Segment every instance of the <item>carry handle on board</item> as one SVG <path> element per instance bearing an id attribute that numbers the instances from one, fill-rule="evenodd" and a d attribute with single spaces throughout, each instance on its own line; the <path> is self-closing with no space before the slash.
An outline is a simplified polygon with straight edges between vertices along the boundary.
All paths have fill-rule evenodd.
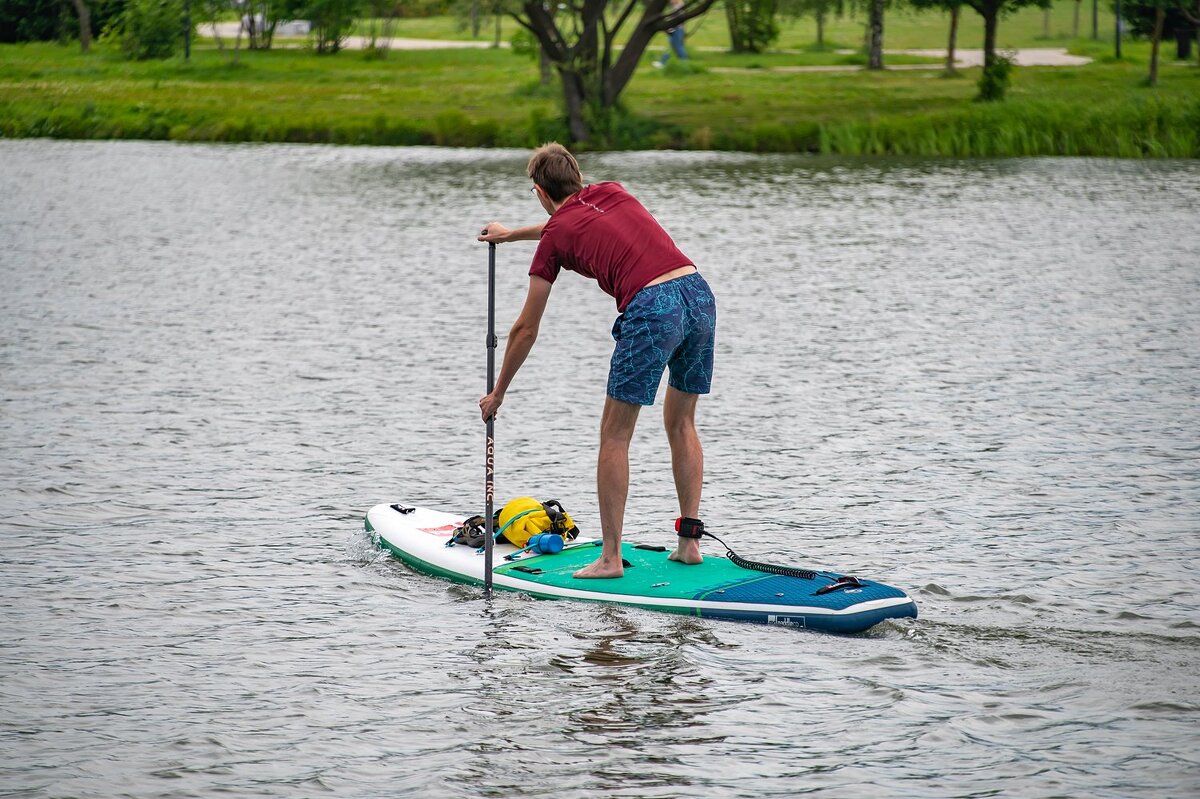
<path id="1" fill-rule="evenodd" d="M 486 422 L 485 469 L 485 519 L 486 529 L 485 542 L 484 583 L 485 593 L 490 594 L 493 582 L 493 527 L 494 523 L 493 510 L 494 488 L 494 417 L 489 417 Z M 495 332 L 495 264 L 496 242 L 489 242 L 488 255 L 488 290 L 487 335 L 486 343 L 487 355 L 486 377 L 488 396 L 494 391 L 494 377 L 495 351 L 497 343 Z"/>

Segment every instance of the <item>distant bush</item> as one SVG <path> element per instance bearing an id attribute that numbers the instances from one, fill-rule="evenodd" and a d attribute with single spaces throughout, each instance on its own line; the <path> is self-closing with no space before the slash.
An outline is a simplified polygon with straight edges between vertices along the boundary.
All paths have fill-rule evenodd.
<path id="1" fill-rule="evenodd" d="M 511 52 L 515 55 L 522 57 L 536 60 L 540 52 L 540 46 L 535 36 L 526 29 L 518 27 L 509 38 Z"/>
<path id="2" fill-rule="evenodd" d="M 317 53 L 335 53 L 340 51 L 355 22 L 356 17 L 363 5 L 359 0 L 307 0 L 300 7 L 305 17 L 312 21 L 312 33 Z"/>
<path id="3" fill-rule="evenodd" d="M 127 58 L 134 60 L 165 59 L 173 56 L 183 36 L 183 13 L 179 0 L 128 0 L 123 13 L 110 25 L 105 34 L 107 38 L 115 38 L 119 40 L 122 51 Z"/>
<path id="4" fill-rule="evenodd" d="M 983 68 L 978 84 L 979 92 L 976 99 L 983 102 L 998 101 L 1004 99 L 1010 84 L 1013 62 L 1008 58 L 997 55 L 993 64 Z"/>

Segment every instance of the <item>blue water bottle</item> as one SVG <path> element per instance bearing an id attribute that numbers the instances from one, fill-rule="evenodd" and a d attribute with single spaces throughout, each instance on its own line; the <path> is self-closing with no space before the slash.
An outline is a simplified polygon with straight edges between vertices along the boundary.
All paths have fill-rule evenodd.
<path id="1" fill-rule="evenodd" d="M 531 537 L 528 542 L 526 548 L 541 554 L 555 554 L 561 552 L 564 546 L 563 538 L 559 535 L 552 533 L 543 533 Z"/>

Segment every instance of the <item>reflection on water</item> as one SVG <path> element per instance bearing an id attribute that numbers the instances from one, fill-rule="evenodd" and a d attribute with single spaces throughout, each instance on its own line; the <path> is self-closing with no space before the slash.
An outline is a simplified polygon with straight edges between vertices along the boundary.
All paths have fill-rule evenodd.
<path id="1" fill-rule="evenodd" d="M 700 405 L 707 470 L 705 519 L 744 554 L 871 575 L 912 591 L 923 617 L 846 638 L 658 615 L 640 610 L 494 596 L 416 575 L 376 550 L 359 530 L 362 511 L 387 499 L 474 511 L 483 470 L 476 400 L 482 388 L 486 252 L 469 235 L 483 222 L 537 220 L 519 152 L 0 141 L 0 514 L 5 545 L 0 553 L 0 785 L 12 796 L 212 795 L 757 797 L 774 796 L 1183 796 L 1195 786 L 1200 600 L 1191 586 L 1198 520 L 1200 166 L 1190 163 L 1044 159 L 983 162 L 844 160 L 707 153 L 631 153 L 584 157 L 588 178 L 624 180 L 699 264 L 722 304 L 715 392 Z M 556 284 L 541 337 L 497 424 L 499 496 L 558 496 L 588 534 L 599 530 L 593 495 L 595 432 L 611 345 L 612 300 L 570 275 Z M 635 439 L 630 536 L 662 542 L 675 516 L 668 453 L 656 412 L 647 412 Z M 523 298 L 530 245 L 500 247 L 499 328 L 505 329 Z"/>

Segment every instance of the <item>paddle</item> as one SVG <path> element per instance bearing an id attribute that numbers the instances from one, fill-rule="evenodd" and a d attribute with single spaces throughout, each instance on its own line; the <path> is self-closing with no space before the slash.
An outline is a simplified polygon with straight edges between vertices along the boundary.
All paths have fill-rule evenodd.
<path id="1" fill-rule="evenodd" d="M 484 583 L 485 593 L 491 594 L 492 586 L 494 521 L 493 517 L 494 485 L 494 416 L 486 419 L 485 476 L 485 523 L 486 527 L 485 542 Z M 495 304 L 495 260 L 496 246 L 495 242 L 489 242 L 488 275 L 487 352 L 487 395 L 494 391 L 494 374 L 495 352 L 497 341 L 494 330 Z"/>

